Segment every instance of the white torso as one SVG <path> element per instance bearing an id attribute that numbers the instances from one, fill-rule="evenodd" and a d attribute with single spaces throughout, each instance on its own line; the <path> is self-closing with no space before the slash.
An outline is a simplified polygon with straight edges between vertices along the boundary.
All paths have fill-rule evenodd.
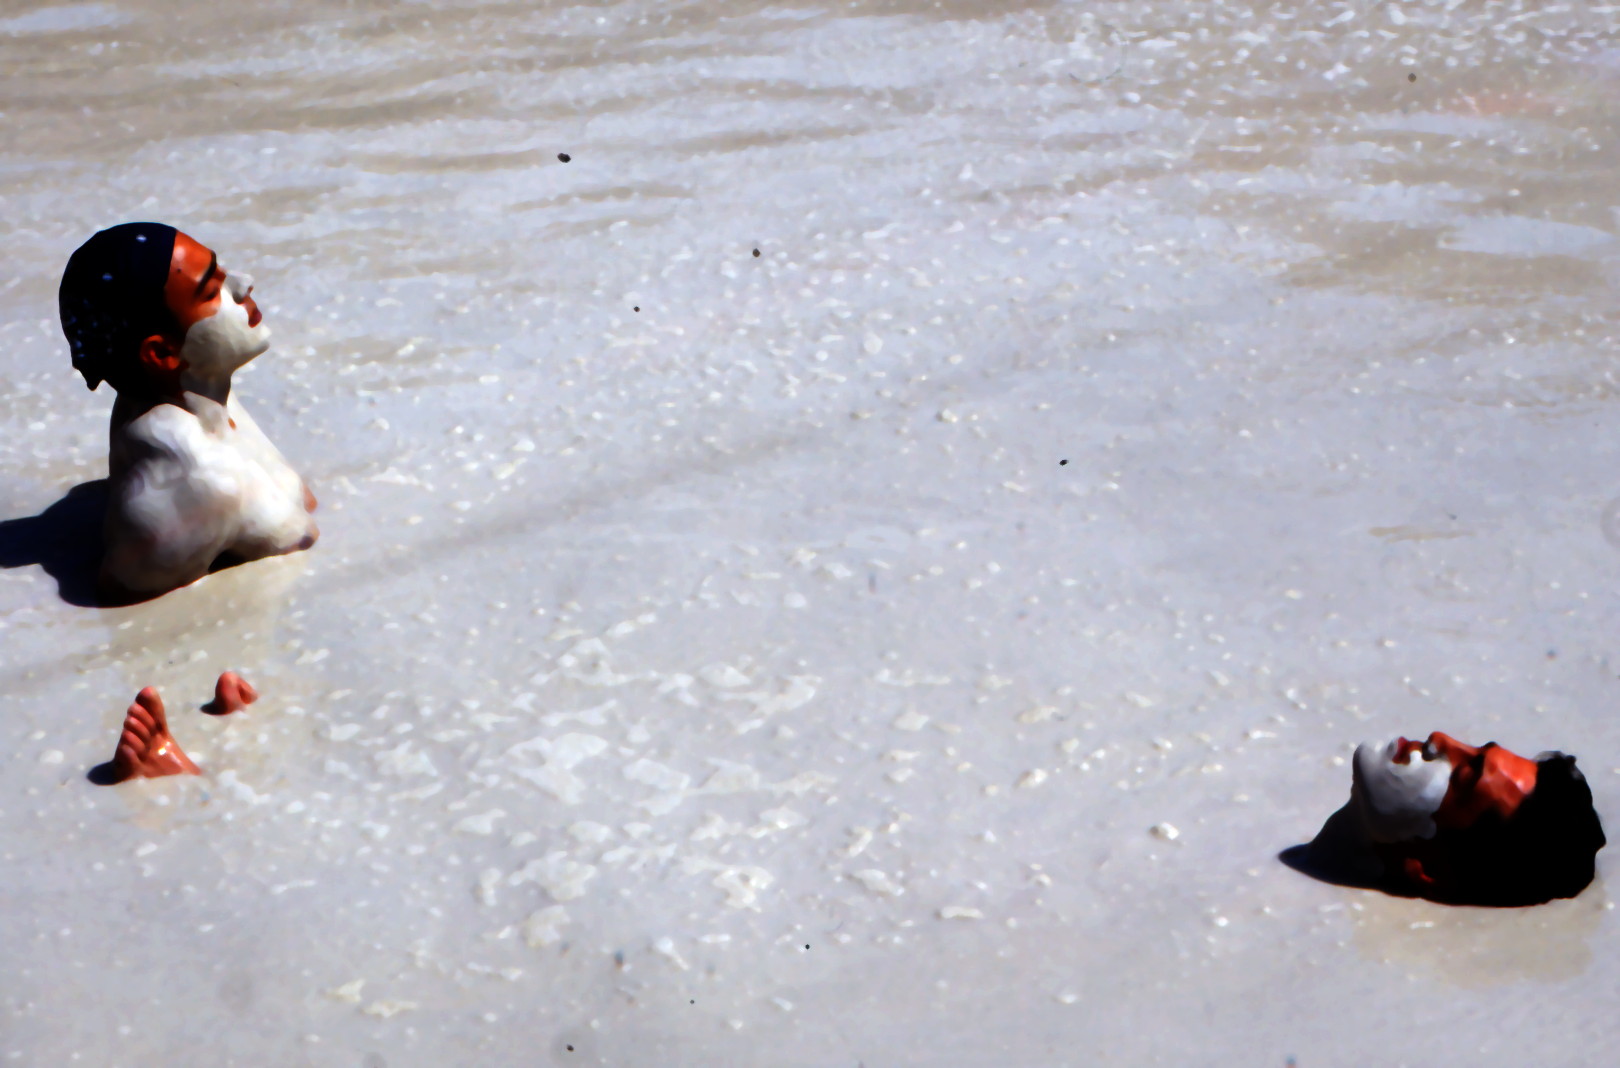
<path id="1" fill-rule="evenodd" d="M 110 454 L 110 497 L 106 523 L 106 573 L 126 589 L 153 592 L 183 585 L 203 575 L 218 556 L 228 552 L 249 560 L 311 546 L 318 532 L 305 506 L 304 483 L 231 393 L 224 403 L 187 391 L 183 403 L 159 403 L 122 422 L 115 407 Z"/>

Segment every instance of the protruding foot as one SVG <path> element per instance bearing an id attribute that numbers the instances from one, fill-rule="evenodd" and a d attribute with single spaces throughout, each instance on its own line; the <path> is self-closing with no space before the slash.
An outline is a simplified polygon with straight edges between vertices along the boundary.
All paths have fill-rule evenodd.
<path id="1" fill-rule="evenodd" d="M 159 777 L 180 774 L 200 774 L 199 770 L 169 733 L 163 702 L 155 687 L 148 686 L 141 691 L 129 707 L 112 765 L 110 781 L 119 782 L 136 777 Z"/>
<path id="2" fill-rule="evenodd" d="M 217 681 L 214 700 L 201 707 L 203 711 L 212 715 L 225 715 L 241 711 L 258 699 L 257 691 L 247 682 L 234 672 L 226 671 L 220 675 Z"/>

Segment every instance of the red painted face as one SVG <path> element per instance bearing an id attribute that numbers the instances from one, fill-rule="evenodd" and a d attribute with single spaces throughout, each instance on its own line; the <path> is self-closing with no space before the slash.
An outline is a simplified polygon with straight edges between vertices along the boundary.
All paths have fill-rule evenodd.
<path id="1" fill-rule="evenodd" d="M 1448 789 L 1435 817 L 1435 822 L 1441 829 L 1459 829 L 1469 827 L 1485 812 L 1494 812 L 1504 820 L 1512 816 L 1536 785 L 1537 763 L 1492 743 L 1482 747 L 1470 746 L 1438 731 L 1429 736 L 1424 748 L 1447 759 L 1453 768 Z"/>
<path id="2" fill-rule="evenodd" d="M 226 281 L 227 274 L 219 265 L 215 253 L 181 231 L 176 234 L 170 272 L 165 288 L 165 301 L 183 331 L 189 330 L 191 325 L 218 312 L 220 296 Z M 248 327 L 256 327 L 262 318 L 251 296 L 247 296 L 241 301 L 248 312 Z"/>
<path id="3" fill-rule="evenodd" d="M 179 327 L 178 336 L 152 335 L 142 342 L 139 352 L 140 362 L 155 379 L 171 390 L 178 388 L 179 375 L 184 362 L 181 354 L 187 336 L 195 324 L 214 316 L 220 311 L 222 296 L 227 284 L 227 274 L 219 265 L 216 254 L 183 232 L 177 232 L 164 293 L 165 302 Z M 251 296 L 242 294 L 240 302 L 247 315 L 247 329 L 259 326 L 262 316 Z"/>

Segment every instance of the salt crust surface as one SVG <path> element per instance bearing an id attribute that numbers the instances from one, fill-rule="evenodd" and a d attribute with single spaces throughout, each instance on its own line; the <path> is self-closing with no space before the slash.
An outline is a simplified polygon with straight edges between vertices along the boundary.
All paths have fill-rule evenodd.
<path id="1" fill-rule="evenodd" d="M 226 571 L 146 606 L 100 612 L 64 603 L 39 547 L 71 547 L 82 521 L 7 528 L 0 574 L 0 849 L 13 906 L 0 911 L 0 1054 L 24 1064 L 170 1063 L 179 1043 L 204 1063 L 997 1064 L 1263 1062 L 1581 1062 L 1615 1040 L 1616 930 L 1605 887 L 1539 910 L 1450 910 L 1312 883 L 1275 861 L 1344 799 L 1353 741 L 1429 730 L 1578 753 L 1613 828 L 1615 562 L 1620 546 L 1613 425 L 1620 27 L 1610 8 L 1497 0 L 1379 5 L 865 3 L 798 9 L 616 3 L 574 8 L 298 3 L 262 10 L 58 3 L 0 21 L 9 138 L 0 172 L 11 279 L 0 282 L 2 522 L 35 517 L 104 471 L 106 399 L 75 384 L 55 322 L 55 284 L 68 251 L 94 229 L 129 217 L 171 219 L 256 276 L 275 346 L 238 380 L 242 398 L 322 498 L 316 551 Z M 156 683 L 204 777 L 91 787 L 131 694 Z M 244 672 L 264 699 L 221 721 L 194 712 L 224 668 Z"/>

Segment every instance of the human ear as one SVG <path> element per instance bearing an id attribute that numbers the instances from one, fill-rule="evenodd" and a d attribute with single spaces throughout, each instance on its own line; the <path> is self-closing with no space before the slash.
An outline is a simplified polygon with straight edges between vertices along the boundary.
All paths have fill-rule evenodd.
<path id="1" fill-rule="evenodd" d="M 138 352 L 138 361 L 148 372 L 162 376 L 174 375 L 179 370 L 182 362 L 179 353 L 179 347 L 169 339 L 159 334 L 154 334 L 143 340 L 140 344 Z"/>

